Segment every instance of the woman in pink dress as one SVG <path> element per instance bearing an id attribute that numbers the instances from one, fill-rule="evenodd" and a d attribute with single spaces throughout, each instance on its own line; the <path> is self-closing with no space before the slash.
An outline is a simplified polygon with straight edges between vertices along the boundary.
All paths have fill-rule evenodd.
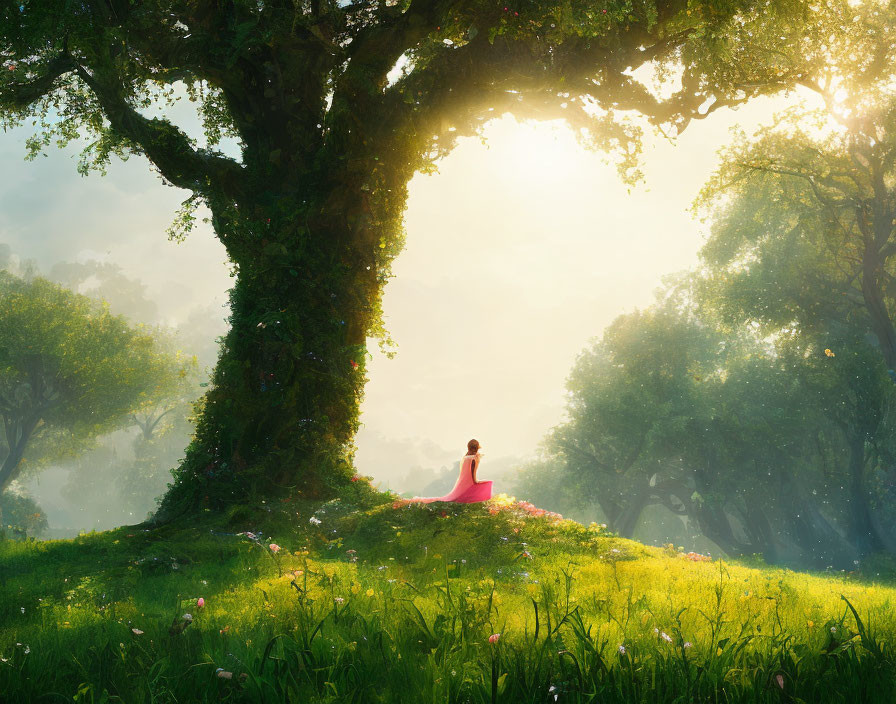
<path id="1" fill-rule="evenodd" d="M 492 481 L 476 481 L 476 472 L 481 462 L 480 443 L 474 439 L 468 442 L 468 451 L 461 464 L 459 477 L 453 489 L 446 496 L 429 498 L 415 497 L 409 500 L 427 503 L 441 501 L 467 503 L 486 501 L 491 498 L 492 490 Z"/>

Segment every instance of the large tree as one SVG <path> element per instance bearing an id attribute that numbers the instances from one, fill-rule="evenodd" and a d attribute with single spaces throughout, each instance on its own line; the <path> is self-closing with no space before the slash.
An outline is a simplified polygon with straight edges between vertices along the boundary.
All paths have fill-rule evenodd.
<path id="1" fill-rule="evenodd" d="M 808 102 L 782 113 L 776 123 L 749 138 L 742 133 L 723 154 L 720 166 L 704 188 L 696 204 L 715 209 L 713 234 L 702 254 L 713 270 L 712 284 L 726 290 L 727 309 L 776 328 L 795 322 L 801 329 L 828 330 L 833 321 L 862 318 L 877 341 L 886 368 L 896 371 L 896 98 L 892 90 L 896 72 L 896 5 L 867 1 L 833 18 L 826 41 L 832 46 L 832 61 L 814 77 L 801 79 L 800 84 L 814 93 L 823 107 L 811 110 Z"/>
<path id="2" fill-rule="evenodd" d="M 420 0 L 336 2 L 321 0 L 5 0 L 0 11 L 0 114 L 7 125 L 35 115 L 45 128 L 29 145 L 37 151 L 55 135 L 64 143 L 84 128 L 93 135 L 81 168 L 103 167 L 111 155 L 144 154 L 168 183 L 189 192 L 180 223 L 188 231 L 196 204 L 208 205 L 214 229 L 235 267 L 231 323 L 192 445 L 157 518 L 171 518 L 204 502 L 218 507 L 262 493 L 293 489 L 316 497 L 330 494 L 352 475 L 353 441 L 365 376 L 366 336 L 388 341 L 381 319 L 381 291 L 403 240 L 402 217 L 410 178 L 450 150 L 459 136 L 477 134 L 486 120 L 508 111 L 527 119 L 566 119 L 585 144 L 616 150 L 629 174 L 635 169 L 639 131 L 618 119 L 619 111 L 638 110 L 657 126 L 675 131 L 717 109 L 793 84 L 823 62 L 823 50 L 804 27 L 811 14 L 802 0 L 768 3 L 755 0 L 628 0 L 502 3 L 494 0 Z M 199 102 L 210 147 L 201 148 L 170 120 L 144 115 L 159 90 L 165 95 L 180 81 Z M 668 77 L 680 65 L 680 84 L 655 94 L 632 73 L 652 64 Z M 214 148 L 224 134 L 238 139 L 242 159 L 230 159 Z"/>
<path id="3" fill-rule="evenodd" d="M 168 388 L 177 374 L 177 359 L 160 351 L 148 331 L 131 327 L 121 318 L 110 314 L 101 304 L 37 277 L 29 282 L 0 271 L 0 452 L 0 494 L 24 472 L 27 458 L 35 465 L 127 423 L 130 412 L 140 409 L 162 389 Z M 34 450 L 41 439 L 45 440 L 43 452 Z"/>

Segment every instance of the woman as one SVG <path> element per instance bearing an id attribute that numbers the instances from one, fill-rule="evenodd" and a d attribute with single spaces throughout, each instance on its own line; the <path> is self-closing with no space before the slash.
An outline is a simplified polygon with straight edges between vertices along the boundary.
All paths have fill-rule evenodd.
<path id="1" fill-rule="evenodd" d="M 445 501 L 467 503 L 485 501 L 491 499 L 492 481 L 476 481 L 476 472 L 481 462 L 480 444 L 477 440 L 473 439 L 468 442 L 467 453 L 461 462 L 460 473 L 454 488 L 446 496 L 429 498 L 415 497 L 409 501 L 417 501 L 427 503 L 439 501 Z"/>

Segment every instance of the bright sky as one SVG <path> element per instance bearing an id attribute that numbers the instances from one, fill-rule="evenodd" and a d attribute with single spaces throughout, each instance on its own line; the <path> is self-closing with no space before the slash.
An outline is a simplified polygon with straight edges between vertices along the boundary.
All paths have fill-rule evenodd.
<path id="1" fill-rule="evenodd" d="M 784 98 L 756 101 L 737 112 L 723 111 L 690 126 L 674 145 L 650 137 L 644 153 L 646 183 L 629 192 L 603 154 L 583 151 L 563 123 L 519 124 L 509 115 L 490 123 L 486 147 L 476 138 L 464 139 L 433 175 L 418 174 L 412 181 L 406 219 L 407 247 L 397 260 L 385 294 L 386 323 L 399 347 L 395 359 L 387 359 L 371 344 L 370 380 L 362 410 L 363 428 L 357 440 L 359 469 L 401 490 L 396 481 L 416 467 L 437 469 L 460 458 L 471 436 L 480 440 L 487 460 L 530 456 L 548 429 L 563 420 L 565 380 L 577 354 L 618 315 L 650 304 L 663 275 L 693 266 L 706 229 L 685 212 L 716 163 L 716 152 L 728 138 L 728 128 L 737 121 L 749 131 L 786 103 Z M 170 322 L 182 321 L 198 306 L 225 314 L 226 290 L 232 284 L 223 248 L 202 222 L 183 245 L 168 242 L 164 233 L 186 193 L 163 185 L 142 157 L 113 163 L 107 176 L 79 177 L 75 169 L 77 149 L 53 150 L 33 163 L 22 161 L 30 129 L 20 128 L 0 135 L 0 239 L 22 257 L 35 258 L 44 270 L 59 260 L 99 258 L 120 264 L 127 275 L 142 280 Z M 172 112 L 175 119 L 199 136 L 187 103 Z"/>

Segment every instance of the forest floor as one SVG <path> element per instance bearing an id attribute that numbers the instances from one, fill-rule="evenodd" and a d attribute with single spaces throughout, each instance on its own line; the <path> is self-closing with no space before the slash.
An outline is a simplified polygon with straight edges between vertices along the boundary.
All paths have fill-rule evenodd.
<path id="1" fill-rule="evenodd" d="M 412 505 L 357 487 L 351 497 L 316 506 L 299 501 L 235 509 L 227 516 L 204 515 L 183 525 L 124 527 L 63 541 L 0 541 L 0 702 L 513 702 L 894 702 L 896 688 L 896 579 L 875 576 L 812 574 L 690 555 L 620 539 L 593 523 L 589 528 L 501 496 L 487 503 Z"/>

